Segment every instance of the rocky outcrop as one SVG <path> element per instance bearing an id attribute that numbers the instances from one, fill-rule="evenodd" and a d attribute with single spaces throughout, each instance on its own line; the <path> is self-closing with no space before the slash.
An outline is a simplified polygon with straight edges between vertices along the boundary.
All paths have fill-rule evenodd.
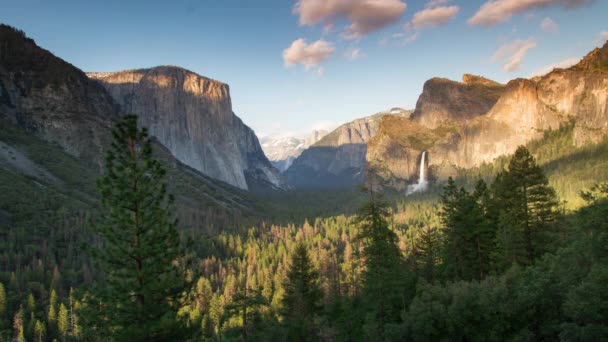
<path id="1" fill-rule="evenodd" d="M 416 163 L 423 151 L 428 151 L 429 164 L 435 177 L 453 175 L 458 168 L 468 168 L 492 161 L 497 157 L 513 153 L 518 146 L 542 137 L 547 130 L 557 129 L 562 125 L 574 122 L 573 142 L 578 146 L 603 140 L 608 133 L 608 42 L 603 48 L 594 50 L 579 63 L 569 69 L 556 69 L 545 75 L 531 79 L 514 79 L 504 87 L 500 87 L 501 96 L 487 112 L 461 120 L 427 120 L 417 113 L 429 113 L 422 110 L 413 114 L 413 121 L 426 125 L 426 129 L 406 119 L 385 118 L 379 126 L 377 136 L 370 142 L 367 154 L 368 162 L 380 163 L 386 167 L 387 177 L 400 188 L 409 180 L 413 180 L 418 173 Z M 448 97 L 441 99 L 435 99 L 441 93 L 429 92 L 422 95 L 418 103 L 440 102 L 444 112 L 437 111 L 434 115 L 438 118 L 454 118 L 463 117 L 461 98 Z M 464 83 L 471 83 L 471 78 L 465 76 Z M 428 81 L 434 84 L 444 83 L 449 81 Z M 422 104 L 417 110 L 426 106 Z"/>
<path id="2" fill-rule="evenodd" d="M 90 77 L 100 82 L 120 105 L 123 112 L 135 113 L 139 115 L 142 123 L 178 160 L 208 176 L 221 180 L 243 189 L 247 189 L 254 183 L 262 183 L 279 188 L 283 186 L 278 172 L 270 163 L 264 154 L 258 140 L 253 131 L 240 120 L 232 111 L 229 85 L 206 78 L 184 69 L 171 66 L 162 66 L 149 69 L 130 70 L 111 73 L 89 73 Z"/>
<path id="3" fill-rule="evenodd" d="M 505 86 L 483 77 L 464 74 L 462 83 L 442 78 L 433 78 L 424 83 L 423 91 L 417 102 L 415 111 L 410 118 L 415 121 L 426 127 L 433 128 L 448 124 L 465 124 L 475 118 L 488 112 L 497 101 L 503 92 Z"/>
<path id="4" fill-rule="evenodd" d="M 80 70 L 36 45 L 34 41 L 26 37 L 24 33 L 8 26 L 0 25 L 0 118 L 44 139 L 59 145 L 72 155 L 85 158 L 98 164 L 102 161 L 102 150 L 107 144 L 112 120 L 118 118 L 119 108 L 99 83 L 91 80 Z"/>
<path id="5" fill-rule="evenodd" d="M 350 186 L 359 183 L 366 164 L 367 143 L 375 136 L 378 125 L 383 117 L 388 114 L 383 112 L 372 116 L 352 121 L 337 128 L 302 153 L 285 173 L 290 184 L 298 188 L 335 187 Z M 396 115 L 409 116 L 412 111 L 403 111 Z"/>

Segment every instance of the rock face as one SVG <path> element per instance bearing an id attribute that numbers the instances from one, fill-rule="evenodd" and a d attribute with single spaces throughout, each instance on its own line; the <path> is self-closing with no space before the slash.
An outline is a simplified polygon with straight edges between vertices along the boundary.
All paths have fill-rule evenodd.
<path id="1" fill-rule="evenodd" d="M 261 138 L 260 140 L 262 148 L 270 161 L 281 173 L 288 169 L 296 158 L 306 149 L 318 141 L 329 132 L 322 130 L 314 130 L 306 139 L 291 137 L 277 137 L 269 136 Z"/>
<path id="2" fill-rule="evenodd" d="M 466 123 L 478 116 L 487 113 L 495 104 L 503 92 L 505 86 L 483 77 L 464 74 L 462 82 L 458 82 L 442 78 L 433 78 L 424 83 L 423 91 L 417 102 L 415 110 L 411 117 L 411 119 L 429 128 L 435 128 L 443 125 L 456 123 L 459 124 Z"/>
<path id="3" fill-rule="evenodd" d="M 376 133 L 377 127 L 383 116 L 388 115 L 387 113 L 379 113 L 372 116 L 352 121 L 337 128 L 302 153 L 285 173 L 290 184 L 298 188 L 340 187 L 353 185 L 359 182 L 366 164 L 367 144 Z M 409 116 L 412 112 L 402 110 L 396 115 Z"/>
<path id="4" fill-rule="evenodd" d="M 48 141 L 58 144 L 73 156 L 86 158 L 100 165 L 102 158 L 102 150 L 108 140 L 112 120 L 118 118 L 119 108 L 103 88 L 96 82 L 89 79 L 83 72 L 38 46 L 22 32 L 8 26 L 0 25 L 0 118 L 24 129 Z"/>
<path id="5" fill-rule="evenodd" d="M 209 176 L 226 182 L 242 189 L 247 189 L 254 184 L 265 184 L 279 188 L 283 186 L 277 170 L 273 167 L 265 156 L 254 132 L 239 119 L 232 111 L 229 85 L 206 78 L 184 69 L 171 66 L 162 66 L 149 69 L 130 70 L 111 73 L 88 73 L 90 77 L 100 82 L 120 105 L 124 113 L 135 113 L 139 115 L 142 123 L 181 162 Z"/>
<path id="6" fill-rule="evenodd" d="M 569 122 L 574 121 L 574 144 L 581 145 L 599 141 L 608 135 L 608 43 L 601 48 L 592 51 L 579 64 L 567 69 L 556 69 L 545 75 L 531 79 L 514 79 L 504 87 L 500 86 L 500 97 L 486 113 L 480 113 L 484 106 L 478 106 L 475 115 L 468 115 L 460 109 L 462 103 L 485 103 L 468 98 L 464 101 L 459 97 L 447 96 L 439 100 L 435 100 L 442 92 L 432 92 L 421 95 L 416 112 L 412 116 L 413 122 L 407 119 L 385 117 L 379 126 L 377 136 L 370 142 L 367 157 L 368 161 L 382 164 L 387 167 L 387 178 L 402 188 L 405 182 L 415 178 L 419 171 L 415 166 L 423 151 L 428 151 L 429 163 L 436 178 L 454 174 L 456 168 L 468 168 L 492 161 L 499 156 L 513 153 L 518 146 L 542 137 L 545 131 L 556 129 Z M 426 104 L 441 102 L 442 111 L 423 110 L 432 106 Z M 427 127 L 416 126 L 417 122 Z M 469 83 L 465 75 L 465 84 Z M 444 81 L 428 81 L 434 83 Z M 430 118 L 424 118 L 430 113 Z"/>

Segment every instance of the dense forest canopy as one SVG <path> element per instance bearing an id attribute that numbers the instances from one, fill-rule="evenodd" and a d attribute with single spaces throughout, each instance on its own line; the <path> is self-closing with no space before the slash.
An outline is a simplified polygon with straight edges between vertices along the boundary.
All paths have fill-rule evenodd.
<path id="1" fill-rule="evenodd" d="M 41 192 L 34 202 L 36 210 L 23 210 L 28 226 L 2 227 L 3 243 L 0 274 L 0 339 L 9 341 L 150 340 L 493 340 L 588 340 L 608 337 L 608 250 L 608 186 L 601 182 L 579 193 L 581 205 L 569 210 L 555 189 L 556 182 L 546 176 L 556 170 L 542 166 L 551 147 L 569 127 L 545 136 L 546 144 L 536 143 L 518 149 L 512 156 L 472 176 L 473 171 L 437 184 L 430 193 L 405 198 L 387 191 L 369 178 L 366 190 L 357 196 L 357 215 L 333 215 L 290 224 L 266 222 L 241 228 L 234 226 L 214 234 L 180 230 L 167 189 L 165 167 L 155 157 L 146 131 L 137 129 L 135 116 L 127 116 L 116 126 L 104 173 L 98 183 L 100 205 L 89 206 L 79 201 L 60 201 L 57 194 Z"/>

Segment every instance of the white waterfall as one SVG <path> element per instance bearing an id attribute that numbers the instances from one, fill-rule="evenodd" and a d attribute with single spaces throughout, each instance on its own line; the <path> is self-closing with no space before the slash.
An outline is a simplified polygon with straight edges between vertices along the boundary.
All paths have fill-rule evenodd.
<path id="1" fill-rule="evenodd" d="M 408 186 L 406 193 L 407 195 L 417 192 L 426 190 L 428 183 L 427 179 L 426 178 L 426 151 L 423 151 L 421 157 L 419 175 L 418 183 Z"/>

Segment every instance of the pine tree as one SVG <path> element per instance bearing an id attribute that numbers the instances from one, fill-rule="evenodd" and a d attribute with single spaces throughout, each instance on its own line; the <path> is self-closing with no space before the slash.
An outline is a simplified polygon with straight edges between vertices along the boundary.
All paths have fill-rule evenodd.
<path id="1" fill-rule="evenodd" d="M 52 335 L 56 333 L 57 317 L 57 295 L 55 289 L 52 289 L 51 292 L 49 302 L 49 307 L 47 313 L 47 323 L 49 330 L 49 334 Z"/>
<path id="2" fill-rule="evenodd" d="M 27 299 L 27 304 L 26 309 L 27 307 L 27 312 L 32 313 L 34 313 L 36 309 L 35 300 L 33 294 L 30 292 Z"/>
<path id="3" fill-rule="evenodd" d="M 63 340 L 65 340 L 69 330 L 69 316 L 68 311 L 66 307 L 62 302 L 60 305 L 60 307 L 57 321 L 58 331 Z"/>
<path id="4" fill-rule="evenodd" d="M 259 291 L 251 289 L 244 288 L 236 293 L 231 304 L 227 305 L 225 309 L 227 317 L 239 316 L 242 322 L 241 333 L 241 338 L 245 341 L 249 339 L 251 331 L 255 329 L 255 319 L 259 312 L 260 307 L 267 304 L 267 303 Z"/>
<path id="5" fill-rule="evenodd" d="M 444 272 L 449 279 L 467 279 L 470 274 L 469 265 L 469 258 L 467 254 L 470 250 L 467 239 L 470 228 L 467 222 L 473 218 L 469 218 L 469 212 L 472 208 L 472 202 L 469 195 L 462 187 L 458 188 L 452 178 L 450 177 L 443 189 L 441 200 L 441 210 L 439 214 L 440 219 L 444 228 L 442 232 L 444 236 L 443 241 L 442 256 Z"/>
<path id="6" fill-rule="evenodd" d="M 319 285 L 318 273 L 314 269 L 305 245 L 299 242 L 296 246 L 291 257 L 291 263 L 285 280 L 283 285 L 284 293 L 282 301 L 282 313 L 288 329 L 288 340 L 293 341 L 303 341 L 316 340 L 314 329 L 313 321 L 320 308 L 319 305 L 322 295 Z"/>
<path id="7" fill-rule="evenodd" d="M 46 330 L 43 323 L 39 320 L 36 320 L 35 325 L 35 337 L 36 337 L 38 342 L 42 342 L 44 337 L 46 333 Z"/>
<path id="8" fill-rule="evenodd" d="M 24 312 L 23 307 L 20 307 L 20 308 L 15 315 L 13 321 L 14 341 L 17 342 L 25 342 L 24 323 Z"/>
<path id="9" fill-rule="evenodd" d="M 210 302 L 209 316 L 213 324 L 214 332 L 217 338 L 221 341 L 222 337 L 222 327 L 224 319 L 224 315 L 223 296 L 214 293 Z"/>
<path id="10" fill-rule="evenodd" d="M 433 227 L 425 227 L 420 234 L 416 244 L 416 264 L 418 272 L 431 284 L 435 282 L 437 277 L 437 270 L 440 260 L 441 243 L 439 233 L 437 229 Z"/>
<path id="11" fill-rule="evenodd" d="M 514 212 L 510 210 L 512 199 L 512 186 L 507 172 L 501 172 L 497 174 L 491 188 L 492 196 L 490 211 L 494 214 L 494 223 L 496 227 L 495 248 L 492 254 L 493 269 L 500 274 L 514 264 L 525 264 L 527 259 L 525 251 L 523 235 L 522 231 Z"/>
<path id="12" fill-rule="evenodd" d="M 525 147 L 519 146 L 509 163 L 508 172 L 502 176 L 500 188 L 502 193 L 496 193 L 496 200 L 503 206 L 502 215 L 502 221 L 507 222 L 511 227 L 505 226 L 502 230 L 510 230 L 504 233 L 520 235 L 523 242 L 523 250 L 507 253 L 513 255 L 525 255 L 525 259 L 519 258 L 518 262 L 525 264 L 530 264 L 545 251 L 545 246 L 551 237 L 551 229 L 559 215 L 558 201 L 554 189 L 548 185 L 548 181 L 541 168 L 536 164 L 536 160 Z M 516 243 L 510 248 L 519 248 Z"/>
<path id="13" fill-rule="evenodd" d="M 444 228 L 444 238 L 443 266 L 449 279 L 461 279 L 465 280 L 482 279 L 490 272 L 491 254 L 494 247 L 494 230 L 490 220 L 491 214 L 488 205 L 490 196 L 485 182 L 481 180 L 477 182 L 474 193 L 470 194 L 463 188 L 457 188 L 451 177 L 444 189 L 441 202 L 442 208 L 440 215 Z"/>
<path id="14" fill-rule="evenodd" d="M 472 216 L 476 218 L 477 222 L 471 236 L 474 245 L 473 260 L 474 260 L 475 278 L 481 280 L 490 273 L 492 265 L 492 254 L 495 249 L 495 237 L 496 239 L 495 218 L 491 203 L 491 195 L 488 187 L 483 179 L 479 179 L 476 184 L 474 192 L 472 194 L 472 199 L 475 203 Z"/>
<path id="15" fill-rule="evenodd" d="M 113 129 L 113 141 L 107 155 L 104 175 L 99 179 L 98 186 L 102 200 L 101 216 L 95 230 L 102 242 L 97 247 L 90 250 L 103 276 L 103 281 L 95 287 L 87 301 L 84 327 L 90 328 L 89 333 L 100 336 L 111 336 L 117 340 L 142 341 L 166 339 L 176 339 L 183 331 L 177 319 L 178 299 L 185 288 L 184 277 L 179 267 L 183 253 L 180 247 L 179 238 L 172 212 L 172 197 L 167 194 L 165 171 L 160 162 L 153 157 L 152 144 L 146 128 L 139 130 L 137 126 L 137 116 L 127 114 Z"/>
<path id="16" fill-rule="evenodd" d="M 400 313 L 405 304 L 406 283 L 405 264 L 398 243 L 398 238 L 394 231 L 389 227 L 388 218 L 390 214 L 388 206 L 382 199 L 382 195 L 379 191 L 378 182 L 371 179 L 364 190 L 369 194 L 369 200 L 358 210 L 357 219 L 360 231 L 357 239 L 363 242 L 363 248 L 364 270 L 362 276 L 362 296 L 366 314 L 366 323 L 365 329 L 370 339 L 385 339 L 385 325 L 400 322 Z"/>

